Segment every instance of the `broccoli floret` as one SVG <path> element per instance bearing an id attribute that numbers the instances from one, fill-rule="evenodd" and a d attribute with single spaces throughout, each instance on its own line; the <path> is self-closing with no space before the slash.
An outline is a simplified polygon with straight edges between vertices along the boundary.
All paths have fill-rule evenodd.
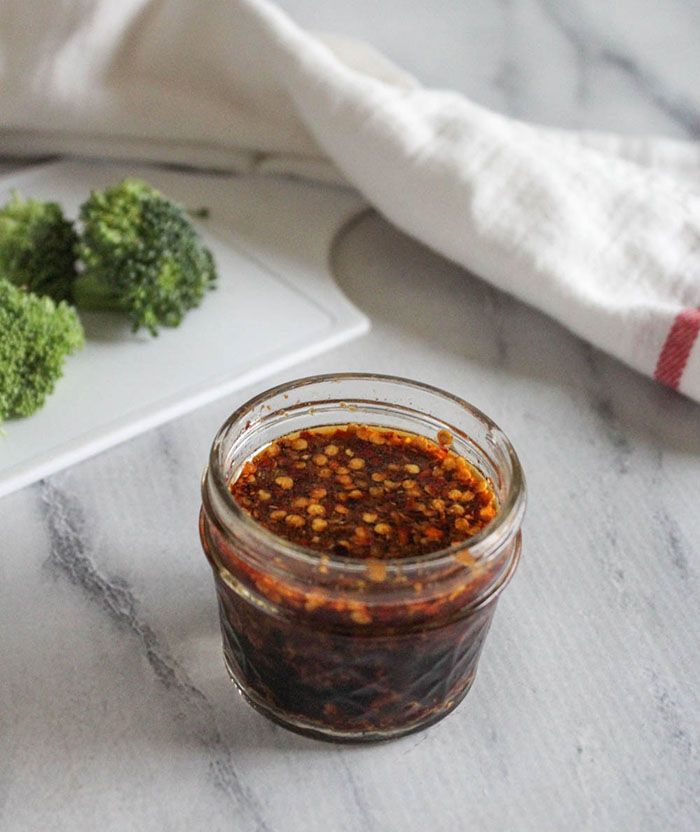
<path id="1" fill-rule="evenodd" d="M 46 398 L 54 389 L 56 382 L 62 375 L 64 360 L 68 355 L 83 346 L 84 338 L 82 326 L 74 309 L 64 301 L 56 303 L 52 299 L 36 295 L 14 286 L 6 280 L 0 280 L 0 422 L 8 418 L 28 416 L 43 406 Z"/>
<path id="2" fill-rule="evenodd" d="M 13 191 L 11 200 L 0 210 L 0 276 L 17 285 L 39 294 L 47 295 L 57 300 L 69 299 L 73 282 L 76 276 L 75 259 L 76 233 L 71 222 L 66 219 L 60 206 L 54 202 L 45 202 L 35 199 L 24 199 L 17 191 Z"/>
<path id="3" fill-rule="evenodd" d="M 83 232 L 76 251 L 84 268 L 74 284 L 73 300 L 81 310 L 119 310 L 128 316 L 135 331 L 144 326 L 154 336 L 160 326 L 178 326 L 188 310 L 199 305 L 207 291 L 215 285 L 216 273 L 212 254 L 202 244 L 183 207 L 169 200 L 142 180 L 130 178 L 101 192 L 93 192 L 80 210 Z"/>

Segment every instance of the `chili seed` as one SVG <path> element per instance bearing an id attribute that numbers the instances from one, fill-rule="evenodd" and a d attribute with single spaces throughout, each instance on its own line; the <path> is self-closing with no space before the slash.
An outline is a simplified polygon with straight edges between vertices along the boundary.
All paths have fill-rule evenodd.
<path id="1" fill-rule="evenodd" d="M 444 447 L 449 447 L 453 441 L 453 436 L 448 430 L 440 429 L 437 434 L 438 443 Z"/>
<path id="2" fill-rule="evenodd" d="M 285 519 L 285 523 L 290 526 L 294 527 L 299 528 L 305 525 L 305 520 L 302 516 L 294 514 L 289 514 Z"/>
<path id="3" fill-rule="evenodd" d="M 367 560 L 366 570 L 369 580 L 376 582 L 380 582 L 384 580 L 386 576 L 386 565 L 380 559 L 371 558 Z"/>
<path id="4" fill-rule="evenodd" d="M 371 616 L 366 609 L 357 609 L 351 611 L 350 616 L 352 620 L 356 623 L 361 624 L 369 624 L 372 620 Z"/>
<path id="5" fill-rule="evenodd" d="M 323 605 L 325 598 L 322 592 L 315 590 L 311 590 L 306 594 L 305 608 L 307 611 L 311 611 Z"/>

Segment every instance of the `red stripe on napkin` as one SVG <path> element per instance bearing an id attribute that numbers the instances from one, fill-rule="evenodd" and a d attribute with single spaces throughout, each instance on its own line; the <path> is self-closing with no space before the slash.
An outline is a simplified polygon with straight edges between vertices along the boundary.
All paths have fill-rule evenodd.
<path id="1" fill-rule="evenodd" d="M 656 380 L 674 389 L 678 389 L 682 375 L 694 344 L 700 331 L 700 309 L 684 309 L 676 316 L 660 353 L 654 375 Z"/>

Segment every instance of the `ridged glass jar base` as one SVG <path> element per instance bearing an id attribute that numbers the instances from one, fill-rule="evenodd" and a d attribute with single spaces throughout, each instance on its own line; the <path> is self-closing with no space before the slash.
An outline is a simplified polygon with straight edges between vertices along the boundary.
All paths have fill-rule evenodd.
<path id="1" fill-rule="evenodd" d="M 470 691 L 476 675 L 476 670 L 466 681 L 465 686 L 458 696 L 442 704 L 439 710 L 429 716 L 401 726 L 386 730 L 373 730 L 354 732 L 343 731 L 319 724 L 312 721 L 292 718 L 285 712 L 273 708 L 261 699 L 237 677 L 224 650 L 224 662 L 229 676 L 239 694 L 255 710 L 263 716 L 282 727 L 299 735 L 331 743 L 357 744 L 382 742 L 401 738 L 426 729 L 436 724 L 451 714 L 460 704 Z"/>

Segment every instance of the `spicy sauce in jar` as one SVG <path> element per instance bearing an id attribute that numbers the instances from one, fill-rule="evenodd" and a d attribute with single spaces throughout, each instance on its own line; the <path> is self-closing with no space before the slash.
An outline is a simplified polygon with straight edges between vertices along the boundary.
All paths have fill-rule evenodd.
<path id="1" fill-rule="evenodd" d="M 496 497 L 487 479 L 462 457 L 449 450 L 453 436 L 444 430 L 434 442 L 418 435 L 382 427 L 350 424 L 320 427 L 283 436 L 248 460 L 229 486 L 233 498 L 261 525 L 294 544 L 351 558 L 408 558 L 423 555 L 465 540 L 482 530 L 497 512 Z"/>
<path id="2" fill-rule="evenodd" d="M 205 509 L 201 522 L 202 541 L 216 573 L 226 662 L 231 676 L 252 705 L 288 727 L 320 737 L 349 740 L 386 738 L 418 729 L 441 718 L 461 701 L 473 681 L 476 665 L 495 606 L 493 602 L 514 569 L 519 551 L 519 535 L 491 562 L 475 559 L 467 542 L 486 529 L 500 509 L 492 481 L 451 447 L 453 435 L 442 429 L 433 440 L 411 432 L 373 425 L 340 424 L 315 427 L 280 436 L 242 463 L 227 482 L 230 498 L 260 537 L 231 540 Z M 432 560 L 431 555 L 447 551 L 450 555 Z"/>

